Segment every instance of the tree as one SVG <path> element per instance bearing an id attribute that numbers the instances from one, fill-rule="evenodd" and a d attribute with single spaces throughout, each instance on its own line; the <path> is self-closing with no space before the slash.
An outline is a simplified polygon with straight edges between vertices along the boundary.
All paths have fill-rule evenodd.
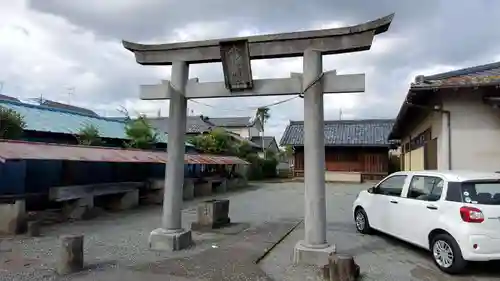
<path id="1" fill-rule="evenodd" d="M 144 115 L 140 115 L 137 119 L 128 121 L 125 130 L 126 134 L 131 141 L 127 144 L 128 147 L 142 149 L 149 149 L 153 148 L 158 141 L 158 134 L 154 128 L 150 124 Z"/>
<path id="2" fill-rule="evenodd" d="M 289 145 L 285 145 L 283 150 L 281 151 L 283 155 L 287 157 L 288 158 L 292 156 L 293 156 L 294 152 L 294 150 L 293 146 Z"/>
<path id="3" fill-rule="evenodd" d="M 0 139 L 17 139 L 21 137 L 26 126 L 26 122 L 24 120 L 24 116 L 23 116 L 14 110 L 0 106 Z"/>
<path id="4" fill-rule="evenodd" d="M 87 124 L 79 130 L 77 137 L 78 141 L 80 145 L 94 146 L 103 144 L 102 143 L 100 133 L 98 128 L 92 124 Z"/>
<path id="5" fill-rule="evenodd" d="M 190 139 L 190 142 L 198 149 L 202 151 L 207 153 L 220 154 L 235 152 L 234 144 L 231 138 L 228 133 L 224 130 L 220 128 L 216 128 L 207 134 L 201 134 L 194 137 Z"/>
<path id="6" fill-rule="evenodd" d="M 265 151 L 265 159 L 277 159 L 277 155 L 278 156 L 274 151 L 267 149 Z"/>
<path id="7" fill-rule="evenodd" d="M 262 133 L 261 144 L 264 154 L 265 154 L 264 139 L 264 129 L 265 125 L 271 116 L 269 111 L 271 110 L 267 107 L 261 107 L 257 109 L 256 113 L 256 117 L 260 122 L 262 126 Z"/>

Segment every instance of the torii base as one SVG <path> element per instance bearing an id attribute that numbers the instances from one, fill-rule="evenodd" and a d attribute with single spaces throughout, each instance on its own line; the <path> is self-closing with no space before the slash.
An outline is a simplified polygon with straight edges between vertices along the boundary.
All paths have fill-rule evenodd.
<path id="1" fill-rule="evenodd" d="M 326 247 L 316 248 L 310 247 L 304 244 L 304 241 L 299 241 L 294 248 L 293 263 L 303 265 L 312 265 L 321 267 L 328 263 L 330 255 L 336 252 L 336 245 L 327 245 Z"/>

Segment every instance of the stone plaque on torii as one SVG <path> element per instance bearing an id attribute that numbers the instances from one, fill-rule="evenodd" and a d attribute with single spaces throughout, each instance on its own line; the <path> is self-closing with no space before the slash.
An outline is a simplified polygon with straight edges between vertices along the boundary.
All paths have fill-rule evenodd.
<path id="1" fill-rule="evenodd" d="M 168 162 L 165 181 L 162 226 L 151 232 L 149 241 L 151 249 L 166 250 L 179 250 L 187 247 L 192 243 L 191 232 L 182 228 L 181 214 L 184 173 L 184 148 L 187 108 L 187 99 L 225 97 L 267 96 L 274 95 L 301 95 L 304 100 L 304 134 L 305 164 L 304 171 L 305 193 L 305 238 L 296 244 L 294 252 L 294 261 L 318 265 L 325 264 L 330 253 L 335 251 L 335 244 L 329 244 L 326 238 L 326 226 L 324 124 L 323 93 L 342 93 L 365 92 L 365 74 L 337 75 L 335 71 L 323 72 L 322 55 L 335 54 L 369 50 L 375 36 L 388 30 L 395 14 L 390 15 L 367 23 L 349 27 L 246 37 L 239 38 L 152 45 L 139 44 L 123 41 L 124 47 L 133 52 L 138 63 L 144 65 L 172 65 L 171 81 L 164 80 L 161 84 L 141 86 L 141 99 L 148 100 L 170 99 L 169 124 Z M 255 59 L 265 59 L 295 57 L 303 56 L 303 74 L 292 73 L 290 78 L 253 80 L 250 60 Z M 224 82 L 199 83 L 197 79 L 188 79 L 189 64 L 223 62 Z"/>

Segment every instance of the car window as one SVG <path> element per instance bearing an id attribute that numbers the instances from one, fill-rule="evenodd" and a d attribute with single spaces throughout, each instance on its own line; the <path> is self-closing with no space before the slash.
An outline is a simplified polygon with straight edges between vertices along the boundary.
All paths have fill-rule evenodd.
<path id="1" fill-rule="evenodd" d="M 440 198 L 443 190 L 444 180 L 438 177 L 424 176 L 413 176 L 409 188 L 408 192 L 407 197 L 408 198 L 427 201 L 438 201 Z"/>
<path id="2" fill-rule="evenodd" d="M 463 182 L 461 190 L 462 194 L 463 202 L 477 204 L 500 205 L 500 183 L 497 181 L 476 181 L 474 182 Z"/>
<path id="3" fill-rule="evenodd" d="M 393 196 L 401 196 L 402 190 L 404 186 L 407 176 L 403 175 L 396 175 L 389 178 L 388 178 L 382 182 L 377 186 L 376 191 L 377 194 Z"/>

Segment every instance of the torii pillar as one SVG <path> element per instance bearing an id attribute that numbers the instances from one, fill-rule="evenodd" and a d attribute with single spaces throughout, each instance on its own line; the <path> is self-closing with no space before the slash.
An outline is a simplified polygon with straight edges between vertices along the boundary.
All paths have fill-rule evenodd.
<path id="1" fill-rule="evenodd" d="M 123 41 L 124 47 L 133 52 L 138 63 L 144 65 L 172 65 L 172 81 L 164 81 L 158 85 L 141 85 L 141 98 L 147 100 L 170 99 L 168 162 L 166 174 L 162 226 L 150 233 L 150 248 L 160 250 L 179 250 L 188 247 L 192 243 L 191 232 L 182 228 L 181 211 L 183 180 L 183 162 L 186 118 L 187 99 L 204 98 L 284 95 L 304 95 L 305 195 L 305 238 L 296 244 L 294 251 L 294 263 L 325 265 L 329 254 L 335 251 L 335 246 L 326 240 L 326 225 L 324 129 L 323 93 L 335 93 L 364 92 L 365 86 L 364 74 L 344 75 L 337 75 L 334 70 L 323 74 L 322 55 L 335 54 L 369 50 L 376 35 L 387 31 L 392 21 L 394 14 L 366 23 L 349 27 L 216 40 L 154 45 L 145 45 Z M 253 80 L 250 60 L 294 57 L 303 56 L 303 74 L 292 74 L 290 78 Z M 197 79 L 188 80 L 188 64 L 222 62 L 224 71 L 225 82 L 199 83 Z"/>

